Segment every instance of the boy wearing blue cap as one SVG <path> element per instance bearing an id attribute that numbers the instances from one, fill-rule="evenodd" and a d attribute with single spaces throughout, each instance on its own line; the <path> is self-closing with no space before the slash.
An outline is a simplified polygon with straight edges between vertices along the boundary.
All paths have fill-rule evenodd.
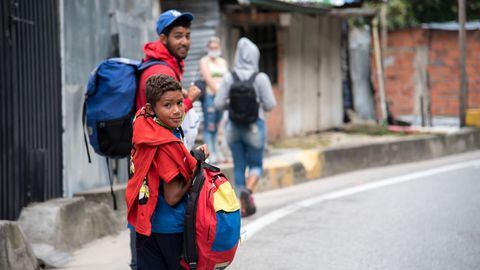
<path id="1" fill-rule="evenodd" d="M 180 82 L 184 72 L 184 59 L 187 57 L 191 42 L 190 37 L 190 26 L 194 16 L 190 13 L 184 13 L 174 10 L 169 10 L 162 13 L 156 23 L 156 30 L 159 36 L 158 40 L 144 44 L 145 61 L 152 59 L 164 61 L 166 65 L 154 65 L 143 71 L 140 80 L 139 88 L 137 92 L 136 103 L 137 110 L 145 106 L 146 102 L 145 87 L 147 79 L 153 75 L 165 74 L 175 78 Z M 199 98 L 200 91 L 197 87 L 191 86 L 188 91 L 185 101 L 185 106 L 186 112 L 192 108 L 192 102 Z"/>

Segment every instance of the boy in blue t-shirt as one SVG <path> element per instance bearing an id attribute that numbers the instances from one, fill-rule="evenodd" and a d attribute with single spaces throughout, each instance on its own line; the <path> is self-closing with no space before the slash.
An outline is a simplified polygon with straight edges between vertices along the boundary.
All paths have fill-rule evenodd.
<path id="1" fill-rule="evenodd" d="M 146 81 L 146 90 L 147 102 L 146 106 L 138 111 L 134 121 L 133 142 L 131 165 L 132 176 L 127 185 L 126 196 L 128 212 L 127 216 L 129 224 L 135 228 L 136 234 L 137 268 L 141 270 L 146 269 L 179 269 L 183 242 L 183 224 L 187 197 L 187 193 L 191 186 L 192 177 L 196 162 L 185 147 L 181 139 L 181 129 L 179 129 L 185 115 L 181 85 L 172 77 L 165 75 L 153 75 Z M 208 151 L 204 145 L 199 148 L 208 156 Z"/>

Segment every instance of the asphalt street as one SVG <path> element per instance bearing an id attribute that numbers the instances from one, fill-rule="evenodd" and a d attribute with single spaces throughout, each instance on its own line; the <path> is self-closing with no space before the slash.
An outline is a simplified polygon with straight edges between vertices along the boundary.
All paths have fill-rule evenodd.
<path id="1" fill-rule="evenodd" d="M 364 170 L 321 179 L 278 190 L 254 194 L 259 210 L 253 217 L 242 220 L 245 230 L 245 238 L 238 250 L 234 263 L 228 269 L 417 269 L 480 269 L 480 151 L 433 160 Z M 74 259 L 64 269 L 74 270 L 93 269 L 129 269 L 128 230 L 116 236 L 109 236 L 88 244 L 73 254 Z"/>
<path id="2" fill-rule="evenodd" d="M 247 239 L 239 248 L 234 264 L 229 269 L 480 269 L 480 152 L 431 161 L 362 171 L 338 176 L 275 192 L 258 195 L 259 205 L 265 207 L 258 216 L 245 222 Z"/>

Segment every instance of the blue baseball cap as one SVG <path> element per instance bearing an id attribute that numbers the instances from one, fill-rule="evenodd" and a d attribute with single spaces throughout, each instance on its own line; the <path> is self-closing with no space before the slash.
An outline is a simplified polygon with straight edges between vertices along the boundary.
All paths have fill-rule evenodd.
<path id="1" fill-rule="evenodd" d="M 158 35 L 159 35 L 169 26 L 175 21 L 182 17 L 188 20 L 188 21 L 192 21 L 194 18 L 193 14 L 192 14 L 188 12 L 182 13 L 176 10 L 172 9 L 164 12 L 160 15 L 156 23 L 156 30 Z"/>

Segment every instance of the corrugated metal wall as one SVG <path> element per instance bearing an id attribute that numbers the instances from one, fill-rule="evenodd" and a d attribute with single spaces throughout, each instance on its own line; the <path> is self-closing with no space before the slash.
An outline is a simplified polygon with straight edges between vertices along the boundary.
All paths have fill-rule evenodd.
<path id="1" fill-rule="evenodd" d="M 217 28 L 219 27 L 220 19 L 220 9 L 218 0 L 191 1 L 185 0 L 167 0 L 165 1 L 161 1 L 161 8 L 163 12 L 170 9 L 176 9 L 182 12 L 191 12 L 195 17 L 195 18 L 191 26 L 191 45 L 188 56 L 185 62 L 186 63 L 184 76 L 183 80 L 185 86 L 199 77 L 199 67 L 198 65 L 200 58 L 206 55 L 206 47 L 208 39 L 212 36 L 217 35 Z"/>
<path id="2" fill-rule="evenodd" d="M 11 0 L 0 3 L 0 40 L 0 84 L 1 88 L 0 109 L 1 126 L 0 149 L 1 154 L 0 185 L 0 219 L 16 219 L 22 207 L 31 202 L 62 196 L 62 190 L 61 87 L 58 6 L 57 0 Z"/>
<path id="3" fill-rule="evenodd" d="M 90 149 L 92 156 L 92 163 L 89 164 L 83 137 L 82 114 L 84 93 L 89 74 L 99 62 L 107 58 L 119 56 L 139 60 L 143 57 L 143 46 L 149 37 L 156 38 L 155 27 L 155 21 L 158 17 L 158 0 L 111 0 L 107 1 L 91 0 L 59 0 L 60 6 L 60 24 L 63 30 L 61 34 L 62 50 L 63 100 L 63 124 L 64 196 L 69 197 L 78 192 L 109 185 L 106 163 L 104 158 L 96 154 Z M 116 183 L 123 183 L 127 181 L 128 165 L 125 158 L 118 163 L 118 177 L 113 178 Z"/>

